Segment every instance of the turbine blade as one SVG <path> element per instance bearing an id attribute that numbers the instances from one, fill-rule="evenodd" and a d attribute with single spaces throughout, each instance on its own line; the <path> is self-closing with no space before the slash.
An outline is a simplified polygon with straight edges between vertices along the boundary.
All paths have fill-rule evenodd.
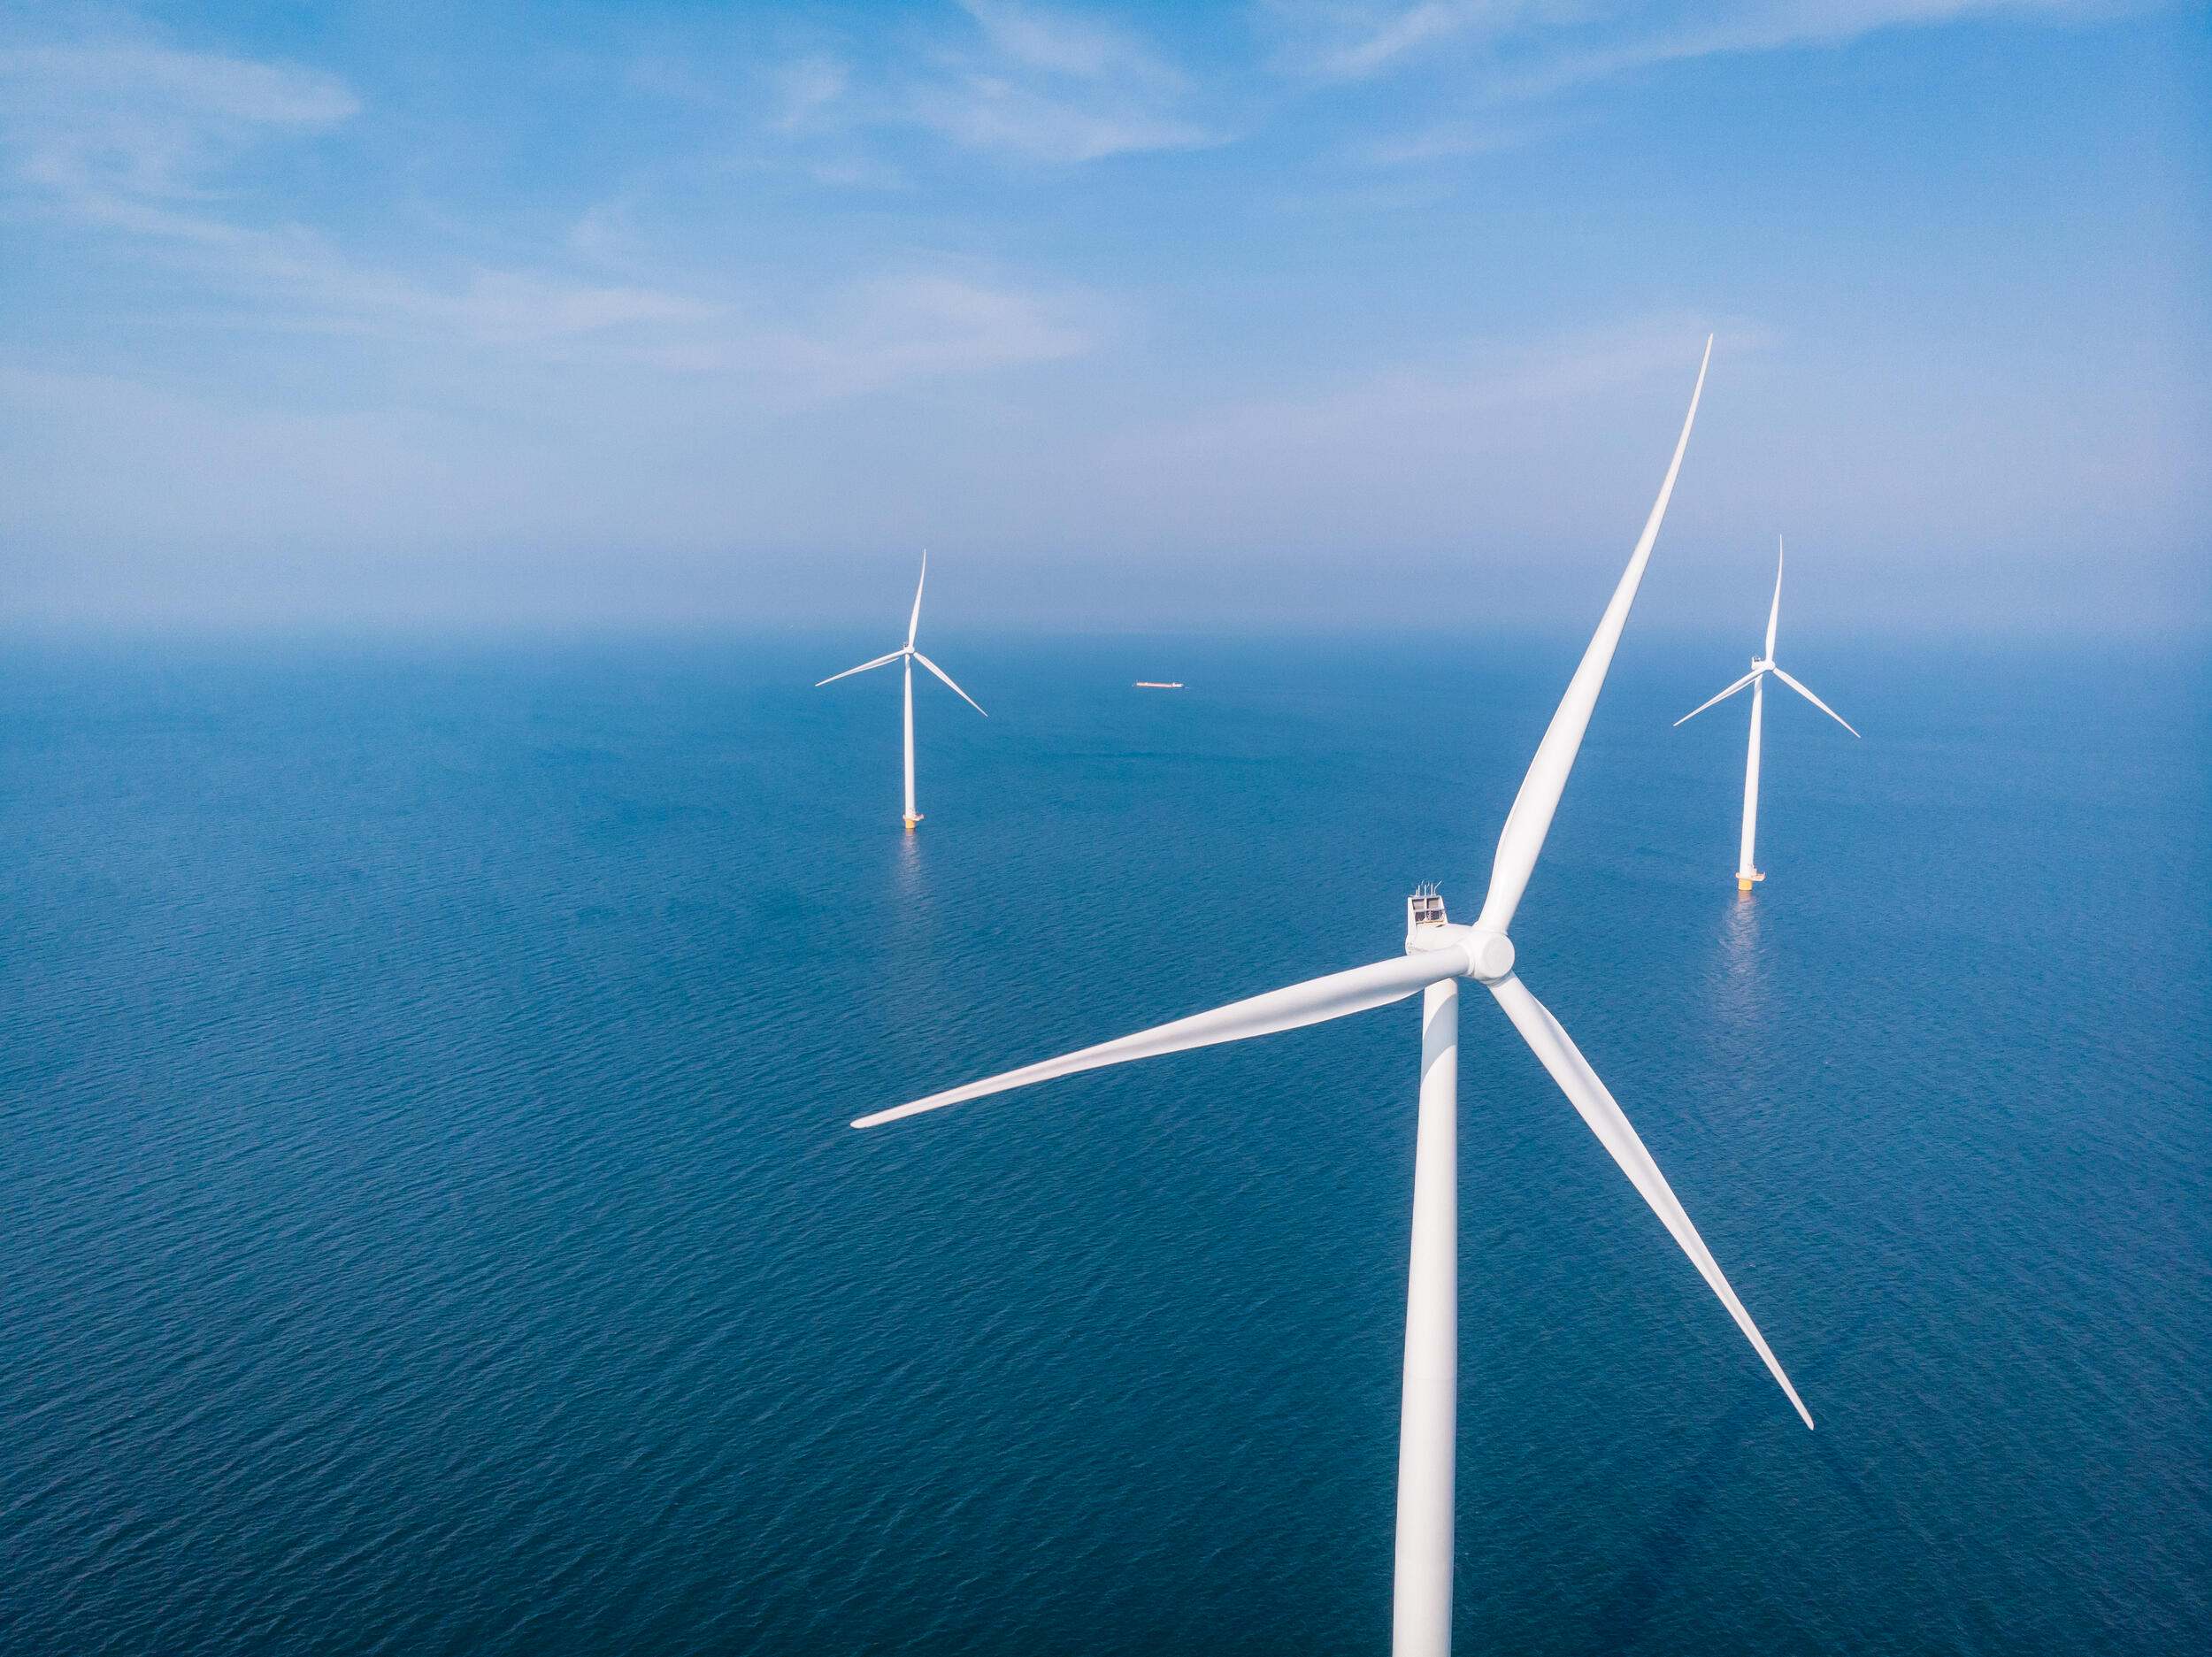
<path id="1" fill-rule="evenodd" d="M 852 675 L 865 671 L 897 660 L 906 653 L 902 650 L 895 650 L 817 682 L 817 687 Z"/>
<path id="2" fill-rule="evenodd" d="M 1712 341 L 1709 335 L 1689 407 L 1659 493 L 1626 568 L 1536 752 L 1501 833 L 1488 890 L 1477 926 L 1502 933 L 1507 932 L 1540 852 L 1663 518 L 1689 440 L 1709 361 Z"/>
<path id="3" fill-rule="evenodd" d="M 1755 670 L 1733 684 L 1674 723 L 1677 727 L 1752 684 L 1758 678 L 1760 670 Z"/>
<path id="4" fill-rule="evenodd" d="M 915 641 L 926 575 L 927 553 L 926 548 L 922 554 L 921 568 L 913 605 L 910 618 L 910 625 L 906 641 L 908 649 L 911 649 Z"/>
<path id="5" fill-rule="evenodd" d="M 1831 709 L 1807 687 L 1777 666 L 1773 671 L 1776 676 L 1856 737 L 1862 735 Z"/>
<path id="6" fill-rule="evenodd" d="M 946 672 L 924 654 L 916 649 L 912 652 L 914 658 L 958 694 L 980 714 L 988 715 Z"/>
<path id="7" fill-rule="evenodd" d="M 1783 545 L 1781 538 L 1778 536 L 1778 567 L 1777 579 L 1765 639 L 1764 660 L 1773 660 L 1778 619 L 1778 608 L 1783 571 Z"/>
<path id="8" fill-rule="evenodd" d="M 1809 1430 L 1814 1421 L 1624 1112 L 1556 1020 L 1515 976 L 1487 986 L 1535 1055 L 1606 1149 L 1669 1231 L 1750 1342 Z"/>
<path id="9" fill-rule="evenodd" d="M 1465 972 L 1468 963 L 1464 951 L 1446 948 L 1404 955 L 1292 986 L 929 1096 L 855 1120 L 853 1127 L 867 1128 L 970 1100 L 1120 1062 L 1275 1033 L 1360 1012 L 1405 999 L 1434 982 Z"/>

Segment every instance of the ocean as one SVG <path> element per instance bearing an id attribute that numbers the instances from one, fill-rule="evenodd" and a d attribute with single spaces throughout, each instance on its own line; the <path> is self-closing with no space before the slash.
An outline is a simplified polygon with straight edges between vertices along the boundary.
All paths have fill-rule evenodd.
<path id="1" fill-rule="evenodd" d="M 0 670 L 0 1651 L 27 1653 L 1329 1653 L 1386 1650 L 1419 1005 L 1066 1080 L 864 1134 L 849 1119 L 1005 1067 L 1397 951 L 1414 883 L 1438 880 L 1457 919 L 1478 909 L 1497 832 L 1581 639 L 923 640 L 992 717 L 918 682 L 920 832 L 900 832 L 896 674 L 810 683 L 884 647 L 877 635 L 528 642 L 15 641 Z M 1820 1423 L 1808 1435 L 1723 1311 L 1484 995 L 1463 1003 L 1457 1641 L 1469 1653 L 2180 1653 L 2212 1642 L 2212 695 L 2201 650 L 1804 640 L 1784 660 L 1867 735 L 1860 743 L 1786 694 L 1769 698 L 1758 893 L 1733 889 L 1746 700 L 1669 725 L 1737 673 L 1751 640 L 1646 637 L 1632 625 L 1514 931 L 1524 978 L 1559 1015 L 1634 1121 Z"/>

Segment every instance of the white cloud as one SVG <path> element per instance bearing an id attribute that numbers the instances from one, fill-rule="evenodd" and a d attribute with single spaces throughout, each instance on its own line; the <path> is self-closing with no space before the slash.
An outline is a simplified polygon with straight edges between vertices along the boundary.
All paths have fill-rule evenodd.
<path id="1" fill-rule="evenodd" d="M 647 349 L 642 359 L 669 372 L 738 376 L 764 395 L 810 401 L 866 394 L 902 384 L 1063 360 L 1088 353 L 1097 340 L 1097 303 L 1080 295 L 1041 295 L 963 275 L 924 272 L 878 277 L 851 284 L 829 296 L 807 315 L 776 322 L 756 318 L 748 326 L 699 333 Z"/>
<path id="2" fill-rule="evenodd" d="M 133 42 L 118 42 L 0 49 L 0 77 L 12 84 L 15 106 L 35 105 L 42 96 L 75 106 L 140 115 L 153 108 L 260 124 L 318 127 L 343 120 L 358 112 L 359 102 L 338 78 L 303 67 Z"/>
<path id="3" fill-rule="evenodd" d="M 232 175 L 254 145 L 319 134 L 361 113 L 361 103 L 335 78 L 298 67 L 139 45 L 45 48 L 0 53 L 0 88 L 13 92 L 0 119 L 0 148 L 17 197 L 96 232 L 127 240 L 192 280 L 220 320 L 269 331 L 359 337 L 431 346 L 452 343 L 635 376 L 723 374 L 770 399 L 810 401 L 859 395 L 916 381 L 1060 360 L 1089 350 L 1094 336 L 1087 302 L 969 274 L 931 272 L 858 276 L 799 301 L 744 300 L 655 279 L 655 250 L 617 206 L 584 214 L 549 254 L 599 266 L 595 277 L 458 258 L 416 270 L 350 250 L 304 226 L 250 223 L 253 197 Z M 794 62 L 778 80 L 777 125 L 789 131 L 819 121 L 847 95 L 849 73 L 841 60 L 818 57 Z M 1050 141 L 1052 153 L 1105 152 L 1121 140 L 1102 126 L 1065 127 Z"/>
<path id="4" fill-rule="evenodd" d="M 1317 48 L 1310 68 L 1325 78 L 1359 79 L 1394 66 L 1428 49 L 1471 36 L 1494 38 L 1509 33 L 1535 12 L 1556 17 L 1570 7 L 1533 5 L 1525 0 L 1425 0 L 1420 4 L 1345 18 L 1340 27 L 1343 39 Z"/>
<path id="5" fill-rule="evenodd" d="M 917 121 L 966 148 L 1007 153 L 1034 161 L 1071 164 L 1094 161 L 1118 155 L 1202 147 L 1219 141 L 1203 127 L 1141 106 L 1072 100 L 995 75 L 976 74 L 957 81 L 929 86 L 916 93 L 911 108 Z"/>
<path id="6" fill-rule="evenodd" d="M 836 320 L 838 326 L 805 341 L 801 349 L 818 383 L 857 389 L 895 380 L 1067 359 L 1091 350 L 1095 330 L 1084 313 L 1094 307 L 1080 299 L 1049 297 L 948 275 L 920 274 L 879 279 L 858 287 Z"/>
<path id="7" fill-rule="evenodd" d="M 249 302 L 275 326 L 362 331 L 411 329 L 489 342 L 522 341 L 650 321 L 697 318 L 706 309 L 676 295 L 495 270 L 467 271 L 444 283 L 406 277 L 349 257 L 303 228 L 257 226 L 240 219 L 250 196 L 230 176 L 257 145 L 318 134 L 356 118 L 363 106 L 340 79 L 307 68 L 133 42 L 15 49 L 0 53 L 0 147 L 16 195 L 84 226 L 152 243 L 165 257 L 232 298 Z"/>
<path id="8" fill-rule="evenodd" d="M 452 340 L 488 346 L 517 346 L 646 325 L 701 322 L 717 316 L 720 307 L 709 301 L 643 286 L 597 283 L 525 271 L 466 265 L 445 278 L 400 272 L 344 254 L 315 233 L 295 227 L 265 230 L 108 190 L 60 188 L 56 201 L 81 223 L 144 241 L 171 265 L 199 280 L 209 294 L 250 308 L 254 321 L 272 329 Z"/>
<path id="9" fill-rule="evenodd" d="M 769 124 L 777 131 L 788 134 L 803 130 L 821 120 L 846 96 L 851 84 L 851 66 L 838 58 L 824 55 L 810 55 L 779 66 L 772 79 L 777 109 Z"/>
<path id="10" fill-rule="evenodd" d="M 335 127 L 358 113 L 359 103 L 339 79 L 301 67 L 134 43 L 109 43 L 0 50 L 0 133 L 19 180 L 97 207 L 104 198 L 184 197 L 202 194 L 219 170 L 272 131 L 301 134 Z"/>
<path id="11" fill-rule="evenodd" d="M 966 148 L 1010 154 L 1032 161 L 1074 165 L 1130 153 L 1198 148 L 1220 140 L 1179 111 L 1187 81 L 1181 73 L 1135 35 L 1094 18 L 1002 0 L 961 0 L 982 35 L 979 48 L 956 45 L 944 52 L 942 73 L 922 79 L 907 104 L 913 119 Z"/>
<path id="12" fill-rule="evenodd" d="M 1709 57 L 1841 46 L 1877 32 L 2010 15 L 2056 22 L 2094 20 L 2126 9 L 2139 0 L 1636 0 L 1609 6 L 1588 0 L 1417 0 L 1417 4 L 1342 4 L 1338 0 L 1270 0 L 1262 12 L 1277 42 L 1275 65 L 1310 88 L 1376 81 L 1426 69 L 1443 85 L 1455 112 L 1405 131 L 1372 135 L 1346 147 L 1353 159 L 1387 167 L 1490 153 L 1542 139 L 1561 129 L 1555 122 L 1500 119 L 1501 111 L 1529 106 L 1637 72 Z"/>
<path id="13" fill-rule="evenodd" d="M 1182 85 L 1183 76 L 1138 37 L 1096 18 L 1002 0 L 961 0 L 962 8 L 978 23 L 993 50 L 1008 62 L 1033 70 L 1086 80 L 1125 80 L 1171 87 Z"/>
<path id="14" fill-rule="evenodd" d="M 1380 167 L 1408 166 L 1435 161 L 1496 154 L 1548 140 L 1569 130 L 1572 123 L 1563 119 L 1501 119 L 1494 117 L 1440 121 L 1426 127 L 1366 140 L 1353 148 L 1356 158 Z"/>
<path id="15" fill-rule="evenodd" d="M 1168 523 L 1204 543 L 1234 551 L 1261 547 L 1356 556 L 1379 545 L 1425 555 L 1479 543 L 1554 541 L 1560 515 L 1587 518 L 1598 508 L 1633 510 L 1632 495 L 1651 483 L 1638 458 L 1663 455 L 1696 367 L 1706 326 L 1688 318 L 1658 318 L 1532 341 L 1472 341 L 1440 347 L 1429 360 L 1342 380 L 1303 395 L 1230 402 L 1132 431 L 1109 448 L 1102 464 L 1111 477 L 1145 479 L 1146 530 Z M 1767 346 L 1768 330 L 1741 321 L 1724 329 L 1724 355 L 1738 364 Z M 1620 412 L 1648 406 L 1654 411 L 1648 431 Z M 1619 461 L 1604 454 L 1608 443 L 1630 440 Z"/>
<path id="16" fill-rule="evenodd" d="M 365 268 L 308 243 L 293 252 L 268 242 L 253 263 L 252 272 L 292 309 L 273 315 L 272 322 L 334 331 L 449 336 L 484 345 L 526 345 L 657 324 L 699 323 L 717 317 L 721 308 L 710 303 L 648 288 L 586 283 L 508 270 L 474 269 L 444 285 Z"/>
<path id="17" fill-rule="evenodd" d="M 1084 295 L 1045 294 L 972 276 L 907 272 L 856 279 L 803 303 L 703 298 L 649 285 L 588 282 L 503 269 L 472 268 L 442 282 L 367 267 L 340 257 L 311 237 L 247 235 L 224 248 L 214 273 L 263 295 L 257 322 L 268 328 L 431 343 L 447 341 L 630 375 L 724 376 L 772 404 L 861 395 L 905 384 L 1063 360 L 1093 349 L 1099 307 Z"/>
<path id="18" fill-rule="evenodd" d="M 764 158 L 779 157 L 825 184 L 878 188 L 903 182 L 903 173 L 887 154 L 920 128 L 966 150 L 1035 164 L 1072 165 L 1123 155 L 1200 148 L 1221 142 L 1220 134 L 1187 111 L 1194 93 L 1188 76 L 1139 35 L 1094 15 L 998 0 L 959 0 L 964 19 L 948 30 L 893 38 L 873 61 L 851 50 L 803 50 L 763 71 L 736 75 L 760 90 L 753 101 Z M 701 83 L 695 73 L 655 70 L 643 84 L 692 103 L 748 107 Z"/>
<path id="19" fill-rule="evenodd" d="M 146 241 L 216 288 L 251 303 L 273 326 L 359 332 L 415 332 L 491 344 L 518 344 L 657 323 L 703 321 L 716 312 L 712 304 L 648 288 L 583 282 L 528 272 L 468 267 L 443 280 L 403 275 L 347 256 L 310 231 L 239 222 L 240 196 L 227 176 L 256 145 L 319 134 L 357 117 L 363 105 L 340 79 L 309 68 L 133 42 L 106 42 L 0 50 L 0 141 L 16 190 L 81 224 Z"/>
<path id="20" fill-rule="evenodd" d="M 1362 80 L 1442 59 L 1473 67 L 1479 90 L 1507 96 L 1539 96 L 1661 63 L 1720 54 L 1840 44 L 1884 29 L 1941 24 L 1974 17 L 2013 13 L 2062 19 L 2108 16 L 2127 0 L 1716 0 L 1693 4 L 1634 4 L 1608 7 L 1579 0 L 1420 0 L 1412 5 L 1286 4 L 1279 1 L 1267 13 L 1284 43 L 1279 60 L 1297 73 L 1319 80 Z"/>

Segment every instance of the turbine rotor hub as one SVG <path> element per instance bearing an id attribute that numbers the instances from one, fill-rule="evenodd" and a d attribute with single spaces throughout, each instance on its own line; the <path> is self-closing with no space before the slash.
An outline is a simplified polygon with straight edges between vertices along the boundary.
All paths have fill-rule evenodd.
<path id="1" fill-rule="evenodd" d="M 1509 939 L 1503 932 L 1471 929 L 1463 943 L 1470 963 L 1470 976 L 1485 984 L 1500 982 L 1511 974 L 1517 955 Z"/>

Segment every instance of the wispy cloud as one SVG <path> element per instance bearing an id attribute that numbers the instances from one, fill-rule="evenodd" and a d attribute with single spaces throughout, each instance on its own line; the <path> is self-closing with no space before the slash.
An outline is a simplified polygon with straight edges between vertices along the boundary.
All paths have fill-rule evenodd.
<path id="1" fill-rule="evenodd" d="M 1140 37 L 1098 17 L 1003 0 L 961 0 L 962 8 L 980 27 L 990 47 L 1006 61 L 1031 70 L 1092 81 L 1121 81 L 1177 88 L 1183 83 L 1184 76 Z"/>
<path id="2" fill-rule="evenodd" d="M 1346 378 L 1297 395 L 1230 401 L 1144 426 L 1118 441 L 1106 460 L 1114 475 L 1156 479 L 1147 499 L 1162 518 L 1218 537 L 1218 544 L 1351 548 L 1455 544 L 1477 521 L 1486 535 L 1547 533 L 1547 519 L 1580 489 L 1573 471 L 1590 454 L 1594 431 L 1618 420 L 1618 405 L 1645 397 L 1663 411 L 1686 392 L 1706 325 L 1686 318 L 1657 318 L 1532 340 L 1471 340 L 1442 345 L 1424 360 Z M 1772 330 L 1740 320 L 1725 327 L 1726 353 L 1737 362 L 1770 344 Z M 1454 495 L 1482 503 L 1479 513 L 1439 510 L 1438 490 L 1416 479 L 1452 479 Z"/>
<path id="3" fill-rule="evenodd" d="M 1564 119 L 1542 119 L 1522 116 L 1508 119 L 1494 111 L 1481 116 L 1440 120 L 1424 127 L 1360 141 L 1351 148 L 1354 158 L 1378 167 L 1412 166 L 1432 162 L 1497 154 L 1548 140 L 1570 129 L 1575 123 Z"/>
<path id="4" fill-rule="evenodd" d="M 1300 396 L 1237 403 L 1187 416 L 1155 433 L 1176 447 L 1316 441 L 1354 448 L 1356 433 L 1425 429 L 1444 433 L 1448 443 L 1468 442 L 1467 433 L 1491 431 L 1494 421 L 1471 422 L 1469 416 L 1578 403 L 1594 395 L 1653 375 L 1694 368 L 1703 327 L 1683 318 L 1631 322 L 1612 328 L 1529 341 L 1462 341 L 1439 351 L 1434 360 L 1382 370 Z M 1770 330 L 1740 321 L 1729 328 L 1731 354 L 1740 355 L 1767 344 Z"/>
<path id="5" fill-rule="evenodd" d="M 1094 161 L 1118 155 L 1201 147 L 1217 141 L 1205 127 L 1141 107 L 1076 100 L 1000 76 L 979 72 L 955 82 L 922 88 L 914 94 L 911 109 L 915 120 L 965 148 L 1000 152 L 1038 162 L 1071 164 Z"/>
<path id="6" fill-rule="evenodd" d="M 1601 6 L 1586 0 L 1421 0 L 1412 4 L 1311 4 L 1301 0 L 1274 0 L 1265 13 L 1283 43 L 1279 61 L 1299 74 L 1320 80 L 1363 80 L 1443 59 L 1471 66 L 1486 89 L 1520 96 L 1540 95 L 1662 63 L 1721 54 L 1844 43 L 1885 29 L 1933 25 L 1996 14 L 2101 17 L 2124 8 L 2127 0 L 1716 0 L 1711 4 Z"/>
<path id="7" fill-rule="evenodd" d="M 964 151 L 1037 165 L 1074 165 L 1125 155 L 1202 148 L 1222 141 L 1220 133 L 1189 111 L 1196 89 L 1190 77 L 1142 35 L 1096 14 L 1002 0 L 962 0 L 929 27 L 800 50 L 779 61 L 718 81 L 687 65 L 652 62 L 635 73 L 641 85 L 746 119 L 766 142 L 764 150 L 826 184 L 879 188 L 905 180 L 895 157 L 910 148 L 918 128 Z"/>
<path id="8" fill-rule="evenodd" d="M 1087 354 L 1097 342 L 1097 303 L 1080 294 L 1042 294 L 973 276 L 937 272 L 915 272 L 872 278 L 845 286 L 796 316 L 780 320 L 755 318 L 742 326 L 703 331 L 644 348 L 640 360 L 676 373 L 738 375 L 764 392 L 807 400 L 855 395 L 910 382 L 1063 360 Z"/>
<path id="9" fill-rule="evenodd" d="M 1139 35 L 1098 18 L 1006 0 L 961 0 L 980 38 L 945 48 L 938 74 L 926 78 L 912 93 L 910 108 L 915 120 L 963 146 L 1048 163 L 1083 163 L 1129 153 L 1198 148 L 1219 141 L 1217 135 L 1180 111 L 1188 82 L 1183 73 Z"/>
<path id="10" fill-rule="evenodd" d="M 769 124 L 778 132 L 788 134 L 808 130 L 833 111 L 849 90 L 852 78 L 850 65 L 841 59 L 823 53 L 800 57 L 777 67 L 771 77 L 775 103 Z"/>
<path id="11" fill-rule="evenodd" d="M 231 174 L 253 150 L 265 143 L 321 134 L 360 115 L 362 104 L 339 78 L 298 66 L 129 42 L 45 47 L 0 52 L 0 86 L 7 89 L 0 139 L 15 190 L 35 203 L 84 225 L 144 240 L 216 289 L 251 302 L 271 326 L 335 331 L 437 334 L 490 344 L 518 344 L 642 324 L 703 320 L 714 307 L 673 293 L 566 280 L 537 272 L 465 266 L 441 280 L 402 274 L 344 254 L 321 235 L 297 226 L 253 223 L 253 196 Z"/>
<path id="12" fill-rule="evenodd" d="M 1544 5 L 1527 0 L 1423 0 L 1419 4 L 1382 7 L 1278 8 L 1310 36 L 1300 66 L 1324 79 L 1360 79 L 1394 67 L 1434 48 L 1471 37 L 1499 38 L 1526 24 L 1533 14 L 1571 15 L 1577 7 Z"/>
<path id="13" fill-rule="evenodd" d="M 292 65 L 125 42 L 0 50 L 0 132 L 13 177 L 91 215 L 115 203 L 188 199 L 207 194 L 219 171 L 273 133 L 302 135 L 334 127 L 358 113 L 359 102 L 338 78 Z"/>
<path id="14" fill-rule="evenodd" d="M 2060 22 L 2101 19 L 2129 7 L 2132 0 L 1713 0 L 1709 4 L 1596 4 L 1591 0 L 1418 0 L 1418 4 L 1341 4 L 1337 0 L 1271 0 L 1261 8 L 1265 29 L 1276 38 L 1275 65 L 1296 85 L 1319 90 L 1429 73 L 1450 111 L 1402 132 L 1373 134 L 1346 147 L 1352 160 L 1393 167 L 1492 153 L 1551 136 L 1569 123 L 1515 113 L 1640 72 L 1713 57 L 1842 46 L 1875 33 L 2008 15 Z"/>
<path id="15" fill-rule="evenodd" d="M 733 375 L 776 397 L 813 399 L 860 394 L 912 380 L 1064 359 L 1088 349 L 1094 336 L 1080 298 L 1043 295 L 974 273 L 905 272 L 855 277 L 820 295 L 775 304 L 654 280 L 650 246 L 616 209 L 584 214 L 536 269 L 448 255 L 433 269 L 412 269 L 343 249 L 326 234 L 298 224 L 257 222 L 257 196 L 240 174 L 257 147 L 320 136 L 363 115 L 362 102 L 337 78 L 305 68 L 128 42 L 0 51 L 0 158 L 18 203 L 138 244 L 266 330 L 471 345 L 650 372 Z M 792 65 L 781 82 L 777 125 L 795 131 L 845 95 L 844 66 L 818 57 Z M 571 274 L 557 268 L 564 259 L 620 267 L 621 280 Z"/>

